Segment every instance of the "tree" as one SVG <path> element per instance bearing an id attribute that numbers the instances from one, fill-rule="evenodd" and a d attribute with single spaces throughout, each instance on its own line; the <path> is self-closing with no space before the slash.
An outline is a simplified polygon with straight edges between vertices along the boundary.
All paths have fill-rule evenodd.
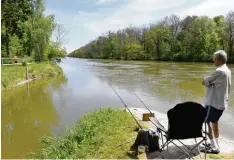
<path id="1" fill-rule="evenodd" d="M 218 35 L 219 41 L 219 43 L 220 47 L 218 48 L 222 48 L 224 51 L 227 47 L 226 43 L 227 41 L 227 39 L 225 33 L 226 35 L 225 30 L 225 19 L 223 15 L 218 15 L 220 16 L 215 16 L 213 19 L 216 24 L 216 31 Z"/>
<path id="2" fill-rule="evenodd" d="M 168 26 L 164 25 L 162 26 L 157 26 L 150 29 L 148 33 L 147 31 L 146 38 L 146 50 L 151 53 L 152 56 L 159 59 L 161 58 L 162 54 L 168 54 L 167 45 L 166 43 L 168 43 L 170 38 L 170 30 Z"/>
<path id="3" fill-rule="evenodd" d="M 188 16 L 182 21 L 181 28 L 182 26 L 181 31 L 178 36 L 178 40 L 180 41 L 182 46 L 183 46 L 181 52 L 181 54 L 185 54 L 187 56 L 192 55 L 193 52 L 194 54 L 193 48 L 192 50 L 193 46 L 194 42 L 195 44 L 195 40 L 193 38 L 193 34 L 192 32 L 194 24 L 194 20 L 197 18 L 195 17 Z"/>
<path id="4" fill-rule="evenodd" d="M 169 18 L 169 24 L 171 32 L 171 53 L 174 54 L 176 50 L 177 41 L 177 37 L 181 29 L 180 24 L 181 26 L 181 23 L 180 18 L 175 15 L 171 15 Z"/>
<path id="5" fill-rule="evenodd" d="M 232 55 L 233 50 L 234 38 L 234 12 L 229 12 L 227 16 L 226 17 L 225 21 L 226 25 L 226 30 L 228 42 L 228 54 L 230 58 Z"/>
<path id="6" fill-rule="evenodd" d="M 125 45 L 123 50 L 124 54 L 124 59 L 127 60 L 135 60 L 146 59 L 148 58 L 146 54 L 144 52 L 141 46 L 142 45 L 140 45 L 136 43 L 130 43 Z"/>
<path id="7" fill-rule="evenodd" d="M 56 24 L 53 15 L 44 16 L 45 7 L 42 0 L 1 0 L 2 4 L 2 16 L 1 31 L 2 45 L 1 49 L 2 53 L 2 56 L 7 57 L 11 57 L 15 55 L 20 57 L 29 56 L 34 56 L 38 62 L 39 61 L 50 59 L 53 54 L 56 46 L 61 50 L 56 53 L 60 58 L 62 53 L 63 55 L 65 50 L 61 49 L 61 45 L 54 45 L 50 40 Z M 63 31 L 61 26 L 59 30 L 60 36 L 60 42 L 64 36 Z"/>
<path id="8" fill-rule="evenodd" d="M 1 11 L 2 17 L 2 23 L 1 27 L 5 30 L 2 34 L 1 32 L 2 43 L 4 50 L 1 51 L 5 51 L 7 56 L 11 55 L 10 54 L 10 48 L 9 44 L 11 39 L 13 39 L 10 37 L 14 35 L 16 36 L 20 39 L 22 38 L 24 30 L 21 30 L 23 29 L 19 27 L 19 24 L 25 22 L 32 16 L 33 12 L 31 6 L 31 0 L 14 0 L 16 1 L 8 0 L 1 0 L 1 7 L 2 13 Z"/>
<path id="9" fill-rule="evenodd" d="M 213 18 L 210 18 L 206 16 L 188 16 L 183 19 L 181 19 L 175 15 L 167 16 L 161 20 L 153 24 L 150 24 L 149 27 L 129 27 L 116 32 L 110 31 L 78 49 L 71 53 L 70 56 L 88 57 L 92 56 L 92 57 L 116 59 L 124 58 L 125 59 L 143 60 L 148 59 L 165 60 L 188 61 L 211 61 L 214 52 L 219 49 L 227 50 L 229 56 L 233 56 L 234 38 L 233 32 L 234 28 L 233 12 L 230 12 L 226 17 L 219 15 Z"/>
<path id="10" fill-rule="evenodd" d="M 67 43 L 68 40 L 66 39 L 65 38 L 68 33 L 68 31 L 66 31 L 63 25 L 58 23 L 56 23 L 55 30 L 56 44 L 57 42 L 60 46 L 66 43 Z"/>
<path id="11" fill-rule="evenodd" d="M 53 30 L 55 26 L 54 21 L 54 16 L 49 16 L 45 17 L 43 16 L 39 16 L 37 20 L 34 25 L 34 28 L 32 32 L 32 37 L 33 45 L 35 53 L 35 59 L 38 61 L 46 60 L 48 52 L 48 50 L 47 50 L 49 46 L 48 45 L 50 41 L 50 38 L 52 34 Z"/>

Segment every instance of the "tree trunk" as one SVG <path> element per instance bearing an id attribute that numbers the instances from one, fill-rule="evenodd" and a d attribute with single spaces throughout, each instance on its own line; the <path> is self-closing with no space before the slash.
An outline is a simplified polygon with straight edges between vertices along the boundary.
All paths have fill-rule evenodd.
<path id="1" fill-rule="evenodd" d="M 10 54 L 9 47 L 9 35 L 10 34 L 6 33 L 6 48 L 8 58 Z"/>
<path id="2" fill-rule="evenodd" d="M 233 42 L 230 38 L 229 42 L 229 46 L 228 53 L 229 59 L 232 55 L 233 43 Z"/>
<path id="3" fill-rule="evenodd" d="M 225 50 L 224 43 L 224 42 L 225 41 L 221 40 L 222 49 Z"/>
<path id="4" fill-rule="evenodd" d="M 156 47 L 157 53 L 157 55 L 159 59 L 161 55 L 160 50 L 160 43 L 158 39 L 157 42 L 157 46 L 156 44 L 157 49 Z"/>

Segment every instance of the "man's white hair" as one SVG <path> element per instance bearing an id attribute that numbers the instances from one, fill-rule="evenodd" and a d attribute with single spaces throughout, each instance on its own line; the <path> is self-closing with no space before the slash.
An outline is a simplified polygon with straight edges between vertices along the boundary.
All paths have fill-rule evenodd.
<path id="1" fill-rule="evenodd" d="M 227 62 L 227 55 L 225 51 L 223 50 L 219 50 L 215 52 L 214 55 L 215 57 L 225 63 Z"/>

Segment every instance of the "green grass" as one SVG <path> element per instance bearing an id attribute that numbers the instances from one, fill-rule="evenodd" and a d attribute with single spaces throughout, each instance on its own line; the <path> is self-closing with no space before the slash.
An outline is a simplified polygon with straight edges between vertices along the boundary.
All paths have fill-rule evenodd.
<path id="1" fill-rule="evenodd" d="M 13 66 L 1 66 L 1 77 L 2 79 L 1 84 L 2 90 L 12 87 L 22 81 L 26 79 L 26 70 L 25 66 L 17 65 Z M 43 63 L 33 63 L 29 65 L 28 64 L 29 70 L 29 74 L 30 78 L 31 78 L 52 77 L 56 75 L 58 75 L 62 73 L 62 70 L 58 65 L 50 63 L 51 62 L 45 62 Z"/>
<path id="2" fill-rule="evenodd" d="M 136 123 L 128 112 L 120 109 L 103 108 L 98 111 L 95 111 L 83 117 L 80 122 L 73 126 L 69 131 L 66 136 L 52 137 L 43 138 L 42 142 L 44 146 L 39 152 L 31 155 L 30 158 L 51 159 L 57 158 L 62 159 L 75 159 L 79 158 L 86 159 L 101 159 L 105 158 L 112 159 L 124 159 L 129 158 L 127 152 L 132 144 L 133 144 L 137 133 L 133 131 L 136 127 Z"/>
<path id="3" fill-rule="evenodd" d="M 21 66 L 1 66 L 1 84 L 2 90 L 17 84 L 18 83 L 26 78 L 25 74 L 26 70 L 25 72 L 25 67 Z"/>
<path id="4" fill-rule="evenodd" d="M 217 155 L 208 155 L 209 159 L 234 159 L 234 153 L 221 153 Z"/>
<path id="5" fill-rule="evenodd" d="M 40 63 L 34 64 L 27 66 L 29 67 L 29 71 L 31 75 L 31 76 L 40 78 L 43 77 L 53 77 L 57 75 L 62 74 L 62 69 L 57 65 L 50 62 L 46 62 L 44 63 Z"/>

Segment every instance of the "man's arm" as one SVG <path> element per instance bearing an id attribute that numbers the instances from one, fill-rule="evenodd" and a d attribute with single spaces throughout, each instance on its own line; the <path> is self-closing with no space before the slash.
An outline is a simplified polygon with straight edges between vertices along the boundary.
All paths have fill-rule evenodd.
<path id="1" fill-rule="evenodd" d="M 202 83 L 204 85 L 207 87 L 209 87 L 215 84 L 219 83 L 219 81 L 218 80 L 222 78 L 223 74 L 223 72 L 218 70 L 215 70 L 211 75 L 204 77 L 204 79 Z"/>

